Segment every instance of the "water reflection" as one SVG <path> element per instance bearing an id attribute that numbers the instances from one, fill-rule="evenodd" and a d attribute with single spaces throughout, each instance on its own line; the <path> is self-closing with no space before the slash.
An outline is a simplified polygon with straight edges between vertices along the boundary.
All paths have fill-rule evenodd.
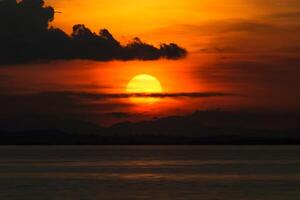
<path id="1" fill-rule="evenodd" d="M 212 146 L 208 147 L 144 146 L 137 147 L 112 146 L 108 147 L 0 147 L 0 199 L 23 200 L 21 199 L 39 200 L 42 195 L 44 200 L 63 200 L 67 199 L 78 200 L 84 199 L 88 200 L 143 199 L 173 200 L 200 199 L 264 200 L 287 200 L 300 195 L 300 171 L 299 147 L 254 147 L 218 147 Z"/>

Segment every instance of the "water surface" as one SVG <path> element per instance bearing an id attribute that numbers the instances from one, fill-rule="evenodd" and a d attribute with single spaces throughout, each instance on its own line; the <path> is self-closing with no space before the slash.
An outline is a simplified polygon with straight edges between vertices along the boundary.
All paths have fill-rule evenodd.
<path id="1" fill-rule="evenodd" d="M 56 147 L 42 146 L 31 147 L 27 146 L 11 146 L 9 147 L 0 147 L 0 199 L 11 200 L 106 200 L 128 199 L 189 200 L 285 200 L 295 200 L 300 199 L 300 146 L 67 146 Z"/>

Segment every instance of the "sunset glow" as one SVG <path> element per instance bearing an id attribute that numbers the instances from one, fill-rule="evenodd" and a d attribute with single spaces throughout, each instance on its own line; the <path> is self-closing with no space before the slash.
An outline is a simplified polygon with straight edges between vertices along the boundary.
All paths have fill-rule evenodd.
<path id="1" fill-rule="evenodd" d="M 235 200 L 292 200 L 300 197 L 300 147 L 300 79 L 300 0 L 64 0 L 0 0 L 0 186 L 0 199 L 17 200 L 21 199 L 71 200 L 112 200 L 135 199 L 154 200 L 212 199 Z"/>
<path id="2" fill-rule="evenodd" d="M 219 109 L 232 110 L 271 110 L 290 111 L 299 110 L 299 90 L 296 86 L 299 82 L 299 37 L 300 29 L 299 16 L 300 2 L 293 0 L 256 1 L 236 0 L 229 0 L 225 3 L 215 0 L 161 1 L 135 0 L 126 1 L 122 0 L 108 1 L 97 0 L 83 1 L 48 0 L 42 5 L 28 6 L 28 16 L 20 15 L 13 9 L 2 12 L 4 24 L 16 24 L 3 29 L 2 54 L 0 73 L 0 94 L 9 98 L 2 106 L 1 112 L 9 114 L 20 113 L 42 113 L 65 117 L 69 116 L 99 124 L 112 124 L 122 121 L 135 121 L 165 116 L 184 115 L 199 110 Z M 136 93 L 144 94 L 159 93 L 160 97 L 137 97 Z M 47 15 L 40 16 L 43 12 L 37 9 L 45 9 Z M 9 12 L 18 19 L 7 16 Z M 50 109 L 51 102 L 57 106 Z M 9 105 L 15 99 L 14 107 Z M 18 99 L 23 99 L 21 103 L 17 103 Z M 25 1 L 29 4 L 34 1 Z M 19 33 L 24 33 L 21 38 Z"/>
<path id="3" fill-rule="evenodd" d="M 149 94 L 162 93 L 163 91 L 162 87 L 159 81 L 154 77 L 150 75 L 144 74 L 140 74 L 142 75 L 138 75 L 131 79 L 128 84 L 126 90 L 127 93 L 132 94 L 142 94 L 146 95 Z M 159 100 L 158 98 L 150 97 L 133 97 L 129 99 L 133 102 L 135 103 L 152 104 Z"/>

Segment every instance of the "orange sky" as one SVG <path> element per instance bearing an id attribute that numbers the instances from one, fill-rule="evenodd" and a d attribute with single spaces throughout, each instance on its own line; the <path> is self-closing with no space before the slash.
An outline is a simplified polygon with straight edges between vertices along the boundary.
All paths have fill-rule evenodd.
<path id="1" fill-rule="evenodd" d="M 154 43 L 158 43 L 163 40 L 182 41 L 190 48 L 193 46 L 196 32 L 194 32 L 183 39 L 178 36 L 183 26 L 203 26 L 202 31 L 211 33 L 211 30 L 204 30 L 208 28 L 212 29 L 219 29 L 216 27 L 212 27 L 215 23 L 232 22 L 239 20 L 247 21 L 248 20 L 258 20 L 262 22 L 271 21 L 266 17 L 278 13 L 299 12 L 299 3 L 295 0 L 250 0 L 229 0 L 225 2 L 218 0 L 190 0 L 186 1 L 166 0 L 155 1 L 149 0 L 117 0 L 111 1 L 93 0 L 89 1 L 73 0 L 70 4 L 70 1 L 59 0 L 47 0 L 48 4 L 54 6 L 59 13 L 56 14 L 54 25 L 63 28 L 65 31 L 70 32 L 74 23 L 82 23 L 86 25 L 96 32 L 101 28 L 106 28 L 112 31 L 112 33 L 125 42 L 135 36 L 140 36 L 149 41 Z M 201 42 L 206 43 L 207 38 L 196 38 Z M 157 34 L 158 30 L 160 34 Z"/>
<path id="2" fill-rule="evenodd" d="M 300 84 L 299 70 L 300 58 L 300 2 L 296 0 L 229 0 L 225 2 L 218 0 L 189 0 L 185 1 L 167 0 L 154 1 L 150 0 L 117 0 L 111 1 L 93 0 L 89 1 L 75 0 L 70 1 L 62 0 L 47 0 L 47 5 L 54 6 L 57 12 L 52 26 L 61 28 L 70 34 L 73 24 L 84 24 L 96 32 L 101 28 L 107 28 L 119 40 L 125 43 L 137 35 L 144 41 L 157 45 L 163 42 L 174 42 L 184 47 L 190 52 L 186 59 L 169 61 L 165 60 L 151 61 L 115 61 L 107 62 L 85 61 L 58 61 L 42 64 L 23 66 L 13 66 L 1 67 L 0 72 L 3 77 L 9 77 L 9 79 L 0 79 L 1 94 L 39 93 L 57 91 L 62 92 L 66 91 L 100 93 L 125 93 L 128 81 L 138 74 L 149 74 L 155 77 L 160 81 L 165 92 L 170 93 L 193 92 L 221 92 L 231 94 L 227 97 L 201 98 L 182 98 L 164 99 L 152 106 L 144 107 L 129 104 L 128 100 L 118 99 L 102 102 L 85 102 L 74 108 L 70 114 L 76 113 L 81 116 L 111 112 L 129 112 L 143 115 L 148 114 L 152 117 L 174 114 L 181 114 L 200 109 L 213 109 L 217 108 L 232 109 L 271 109 L 292 110 L 299 109 L 300 94 L 296 85 Z M 96 105 L 105 103 L 105 107 Z"/>

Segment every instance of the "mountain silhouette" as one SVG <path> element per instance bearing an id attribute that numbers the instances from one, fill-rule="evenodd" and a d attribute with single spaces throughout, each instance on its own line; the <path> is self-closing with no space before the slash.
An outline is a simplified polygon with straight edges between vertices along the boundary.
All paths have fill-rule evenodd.
<path id="1" fill-rule="evenodd" d="M 49 144 L 53 145 L 74 144 L 100 144 L 104 145 L 117 144 L 217 144 L 300 144 L 300 128 L 298 125 L 300 121 L 300 116 L 297 114 L 272 114 L 233 112 L 227 112 L 216 110 L 211 111 L 197 111 L 190 115 L 184 116 L 172 116 L 149 121 L 133 122 L 125 122 L 116 124 L 110 127 L 103 127 L 87 122 L 76 120 L 65 120 L 54 117 L 37 116 L 12 118 L 0 121 L 1 132 L 0 137 L 0 144 Z"/>

